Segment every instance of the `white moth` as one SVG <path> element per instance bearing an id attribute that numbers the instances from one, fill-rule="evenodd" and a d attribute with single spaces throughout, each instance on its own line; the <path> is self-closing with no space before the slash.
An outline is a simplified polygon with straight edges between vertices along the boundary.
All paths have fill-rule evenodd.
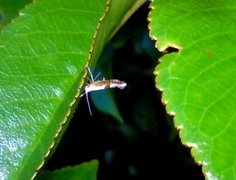
<path id="1" fill-rule="evenodd" d="M 89 84 L 85 86 L 85 93 L 83 94 L 79 97 L 81 97 L 85 94 L 87 102 L 90 115 L 92 115 L 92 113 L 89 101 L 88 94 L 89 93 L 93 91 L 106 90 L 104 89 L 118 88 L 122 90 L 123 89 L 127 86 L 127 84 L 126 82 L 115 79 L 108 80 L 102 79 L 104 80 L 97 80 L 96 82 L 96 78 L 94 79 L 89 67 L 87 68 L 90 75 L 91 79 Z"/>

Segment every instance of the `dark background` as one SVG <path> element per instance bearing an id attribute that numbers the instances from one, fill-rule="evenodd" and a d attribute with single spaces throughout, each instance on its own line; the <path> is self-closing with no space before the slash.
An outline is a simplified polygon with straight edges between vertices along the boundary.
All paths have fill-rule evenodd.
<path id="1" fill-rule="evenodd" d="M 85 98 L 82 99 L 75 114 L 58 147 L 47 164 L 45 168 L 51 170 L 70 165 L 76 165 L 94 159 L 99 159 L 98 179 L 104 180 L 133 179 L 157 179 L 162 177 L 180 179 L 204 179 L 201 169 L 194 161 L 190 154 L 190 149 L 182 145 L 178 136 L 178 132 L 173 125 L 173 118 L 168 116 L 161 101 L 161 93 L 155 87 L 155 78 L 153 74 L 154 68 L 158 64 L 158 60 L 163 54 L 157 51 L 154 46 L 154 42 L 150 39 L 149 35 L 147 18 L 148 14 L 148 2 L 137 11 L 110 41 L 104 51 L 98 63 L 101 66 L 108 64 L 112 66 L 113 77 L 126 81 L 128 85 L 125 90 L 113 90 L 115 97 L 115 101 L 124 120 L 124 123 L 120 123 L 112 117 L 96 110 L 91 102 L 93 116 L 89 115 Z M 105 60 L 110 56 L 109 63 Z"/>

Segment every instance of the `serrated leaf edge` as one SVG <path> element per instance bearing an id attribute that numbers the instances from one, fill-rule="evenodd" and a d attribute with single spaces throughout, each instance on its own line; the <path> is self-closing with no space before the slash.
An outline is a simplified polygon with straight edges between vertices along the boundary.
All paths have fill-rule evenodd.
<path id="1" fill-rule="evenodd" d="M 74 98 L 72 102 L 70 103 L 68 111 L 65 116 L 61 123 L 60 122 L 59 127 L 56 132 L 48 149 L 41 162 L 35 170 L 33 175 L 32 175 L 31 179 L 34 179 L 38 173 L 41 168 L 42 168 L 50 154 L 51 154 L 52 150 L 54 147 L 56 143 L 55 143 L 57 139 L 60 135 L 72 112 L 72 109 L 75 104 L 80 96 L 80 93 L 85 81 L 87 74 L 87 68 L 89 65 L 93 54 L 94 48 L 96 41 L 96 39 L 102 23 L 107 15 L 108 12 L 110 8 L 110 0 L 107 0 L 106 2 L 106 6 L 102 15 L 99 20 L 95 30 L 90 48 L 86 62 L 84 73 L 82 77 L 82 80 L 78 87 L 77 93 L 76 93 Z"/>
<path id="2" fill-rule="evenodd" d="M 196 143 L 190 142 L 182 142 L 184 141 L 181 135 L 184 129 L 182 125 L 176 125 L 176 112 L 171 110 L 171 108 L 169 107 L 167 99 L 164 98 L 165 90 L 157 85 L 157 83 L 155 83 L 155 85 L 156 89 L 160 91 L 162 95 L 161 101 L 165 107 L 167 114 L 168 114 L 172 117 L 173 117 L 174 126 L 178 131 L 179 136 L 182 144 L 183 145 L 189 148 L 190 148 L 191 155 L 195 162 L 197 164 L 201 166 L 202 166 L 202 173 L 209 179 L 214 179 L 211 173 L 203 171 L 203 166 L 207 164 L 206 163 L 202 161 L 198 160 L 194 154 L 194 150 L 196 150 L 198 149 L 198 145 Z M 182 47 L 175 44 L 169 43 L 164 46 L 165 47 L 159 48 L 158 47 L 158 37 L 151 33 L 151 22 L 152 20 L 149 13 L 148 19 L 149 25 L 148 24 L 149 34 L 150 38 L 155 41 L 155 48 L 159 50 L 164 54 L 162 55 L 168 54 L 167 48 L 170 47 L 174 47 L 172 48 L 178 49 L 178 53 L 180 53 L 183 48 Z M 156 8 L 153 5 L 154 0 L 150 0 L 150 2 L 151 2 L 149 6 L 150 12 Z M 153 73 L 155 77 L 156 80 L 159 74 L 159 73 L 157 69 L 158 66 L 157 65 Z M 161 64 L 161 59 L 159 59 L 159 60 Z"/>

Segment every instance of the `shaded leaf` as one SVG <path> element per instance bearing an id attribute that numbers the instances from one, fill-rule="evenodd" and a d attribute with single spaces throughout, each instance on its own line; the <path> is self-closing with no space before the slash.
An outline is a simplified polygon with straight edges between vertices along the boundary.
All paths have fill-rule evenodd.
<path id="1" fill-rule="evenodd" d="M 0 29 L 10 22 L 12 19 L 19 15 L 19 10 L 23 9 L 24 6 L 29 3 L 33 1 L 31 0 L 19 0 L 21 1 L 15 0 L 10 0 L 4 1 L 6 0 L 0 0 Z"/>
<path id="2" fill-rule="evenodd" d="M 114 117 L 119 123 L 123 123 L 124 120 L 123 119 L 119 112 L 117 107 L 114 101 L 114 98 L 112 93 L 110 92 L 104 91 L 106 92 L 95 92 L 89 96 L 93 98 L 92 99 L 97 109 L 102 112 L 106 113 Z"/>
<path id="3" fill-rule="evenodd" d="M 98 167 L 98 161 L 94 160 L 93 161 L 87 162 L 80 165 L 71 167 L 67 167 L 51 172 L 42 172 L 37 178 L 37 179 L 50 180 L 80 180 L 78 179 L 85 180 L 96 180 Z"/>

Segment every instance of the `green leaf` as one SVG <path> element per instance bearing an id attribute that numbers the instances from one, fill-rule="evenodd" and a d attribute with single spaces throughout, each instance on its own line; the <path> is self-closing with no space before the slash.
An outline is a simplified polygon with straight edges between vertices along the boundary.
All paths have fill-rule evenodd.
<path id="1" fill-rule="evenodd" d="M 91 66 L 93 67 L 96 63 L 97 62 L 92 60 L 95 58 L 96 60 L 99 55 L 100 55 L 102 50 L 101 45 L 103 47 L 108 40 L 112 37 L 123 24 L 145 1 L 146 0 L 131 0 L 127 1 L 123 0 L 119 1 L 113 0 L 108 0 L 109 4 L 109 11 L 106 12 L 106 16 L 101 23 L 101 26 L 98 26 L 99 28 L 98 34 L 95 41 L 95 44 L 92 49 L 93 49 L 93 53 L 91 56 Z"/>
<path id="2" fill-rule="evenodd" d="M 55 142 L 72 111 L 71 107 L 73 106 L 79 93 L 78 88 L 83 83 L 82 78 L 83 71 L 96 27 L 97 23 L 104 12 L 106 1 L 100 1 L 94 8 L 91 3 L 82 2 L 74 3 L 71 1 L 45 1 L 37 2 L 20 13 L 20 17 L 14 20 L 12 24 L 4 29 L 0 38 L 0 53 L 1 57 L 0 66 L 1 81 L 0 92 L 1 112 L 0 110 L 1 126 L 0 130 L 1 144 L 0 171 L 6 179 L 19 179 L 24 178 L 28 179 L 33 175 L 35 170 L 40 168 L 48 154 L 56 142 Z"/>
<path id="3" fill-rule="evenodd" d="M 80 165 L 71 167 L 67 167 L 51 172 L 43 172 L 36 178 L 38 179 L 47 180 L 80 180 L 78 179 L 85 180 L 96 180 L 98 167 L 98 161 L 96 160 L 92 160 L 94 161 L 87 162 Z"/>
<path id="4" fill-rule="evenodd" d="M 1 121 L 0 134 L 0 175 L 2 179 L 29 179 L 35 176 L 43 165 L 55 146 L 58 142 L 73 113 L 76 104 L 79 100 L 80 89 L 83 85 L 86 74 L 84 71 L 85 67 L 90 61 L 94 66 L 104 46 L 114 30 L 118 28 L 125 16 L 136 9 L 143 1 L 108 1 L 103 0 L 99 1 L 82 1 L 40 0 L 32 4 L 22 11 L 16 19 L 3 30 L 0 39 L 0 117 Z"/>
<path id="5" fill-rule="evenodd" d="M 180 135 L 183 143 L 192 147 L 192 153 L 196 161 L 203 165 L 203 171 L 207 178 L 212 179 L 235 179 L 236 175 L 235 169 L 236 153 L 236 96 L 236 59 L 235 55 L 236 47 L 236 3 L 234 0 L 224 1 L 220 0 L 208 1 L 189 1 L 179 0 L 175 1 L 165 0 L 159 0 L 152 3 L 153 9 L 149 17 L 151 22 L 151 36 L 157 40 L 157 46 L 160 50 L 164 50 L 169 46 L 175 47 L 180 50 L 176 53 L 168 54 L 163 56 L 160 63 L 155 72 L 158 75 L 156 81 L 157 85 L 163 92 L 163 100 L 167 105 L 167 111 L 173 115 L 175 120 L 175 125 L 180 131 Z"/>

